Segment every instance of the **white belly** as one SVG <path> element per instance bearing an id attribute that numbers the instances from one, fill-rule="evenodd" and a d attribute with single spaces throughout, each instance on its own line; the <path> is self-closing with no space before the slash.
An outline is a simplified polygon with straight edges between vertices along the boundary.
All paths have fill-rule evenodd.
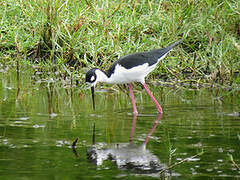
<path id="1" fill-rule="evenodd" d="M 148 63 L 146 63 L 144 64 L 136 67 L 130 68 L 132 69 L 127 69 L 118 64 L 116 65 L 115 69 L 114 74 L 111 75 L 109 79 L 108 77 L 107 83 L 113 84 L 111 83 L 117 84 L 128 83 L 135 82 L 139 82 L 144 83 L 145 81 L 145 77 L 154 69 L 156 65 L 148 66 Z"/>

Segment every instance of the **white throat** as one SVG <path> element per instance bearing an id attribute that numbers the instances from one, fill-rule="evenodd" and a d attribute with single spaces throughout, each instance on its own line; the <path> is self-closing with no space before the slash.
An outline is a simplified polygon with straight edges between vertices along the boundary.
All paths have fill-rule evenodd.
<path id="1" fill-rule="evenodd" d="M 97 77 L 97 80 L 95 81 L 100 82 L 104 82 L 108 83 L 108 79 L 107 75 L 103 72 L 101 70 L 97 69 L 95 72 Z"/>

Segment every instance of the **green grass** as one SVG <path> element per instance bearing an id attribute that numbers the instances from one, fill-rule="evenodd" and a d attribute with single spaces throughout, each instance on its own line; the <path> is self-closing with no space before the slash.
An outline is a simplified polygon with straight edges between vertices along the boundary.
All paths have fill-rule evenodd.
<path id="1" fill-rule="evenodd" d="M 21 60 L 20 64 L 30 63 L 42 66 L 46 64 L 51 68 L 54 63 L 54 68 L 63 71 L 72 67 L 81 74 L 85 73 L 83 67 L 91 67 L 95 66 L 106 69 L 116 60 L 121 56 L 135 52 L 145 51 L 166 46 L 170 43 L 182 38 L 184 39 L 183 44 L 175 48 L 173 52 L 164 59 L 150 77 L 150 79 L 154 77 L 163 79 L 165 81 L 185 81 L 191 79 L 191 81 L 198 83 L 216 83 L 224 85 L 237 86 L 240 84 L 240 1 L 236 0 L 226 1 L 214 0 L 152 1 L 154 0 L 132 1 L 117 0 L 113 1 L 69 0 L 70 1 L 53 0 L 28 0 L 24 1 L 6 0 L 0 3 L 0 55 L 2 64 L 16 63 L 17 56 Z"/>

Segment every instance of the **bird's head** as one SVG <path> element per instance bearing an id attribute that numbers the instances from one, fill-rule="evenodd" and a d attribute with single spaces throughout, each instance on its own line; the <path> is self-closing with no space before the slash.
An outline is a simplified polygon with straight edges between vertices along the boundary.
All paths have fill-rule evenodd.
<path id="1" fill-rule="evenodd" d="M 87 84 L 88 83 L 91 87 L 92 97 L 93 104 L 93 108 L 95 111 L 95 107 L 94 92 L 94 86 L 96 85 L 97 81 L 97 77 L 96 70 L 98 69 L 94 68 L 92 69 L 90 69 L 86 74 L 85 80 Z"/>
<path id="2" fill-rule="evenodd" d="M 92 87 L 94 87 L 96 85 L 97 81 L 97 77 L 96 70 L 98 69 L 94 68 L 92 69 L 90 69 L 86 74 L 86 80 L 85 78 L 86 83 L 87 83 Z"/>

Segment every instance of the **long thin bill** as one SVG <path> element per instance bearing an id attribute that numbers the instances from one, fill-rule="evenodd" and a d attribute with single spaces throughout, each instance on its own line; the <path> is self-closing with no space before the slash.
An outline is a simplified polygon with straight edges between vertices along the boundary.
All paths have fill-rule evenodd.
<path id="1" fill-rule="evenodd" d="M 94 92 L 94 86 L 91 87 L 92 96 L 93 106 L 93 110 L 95 110 L 95 105 Z"/>

